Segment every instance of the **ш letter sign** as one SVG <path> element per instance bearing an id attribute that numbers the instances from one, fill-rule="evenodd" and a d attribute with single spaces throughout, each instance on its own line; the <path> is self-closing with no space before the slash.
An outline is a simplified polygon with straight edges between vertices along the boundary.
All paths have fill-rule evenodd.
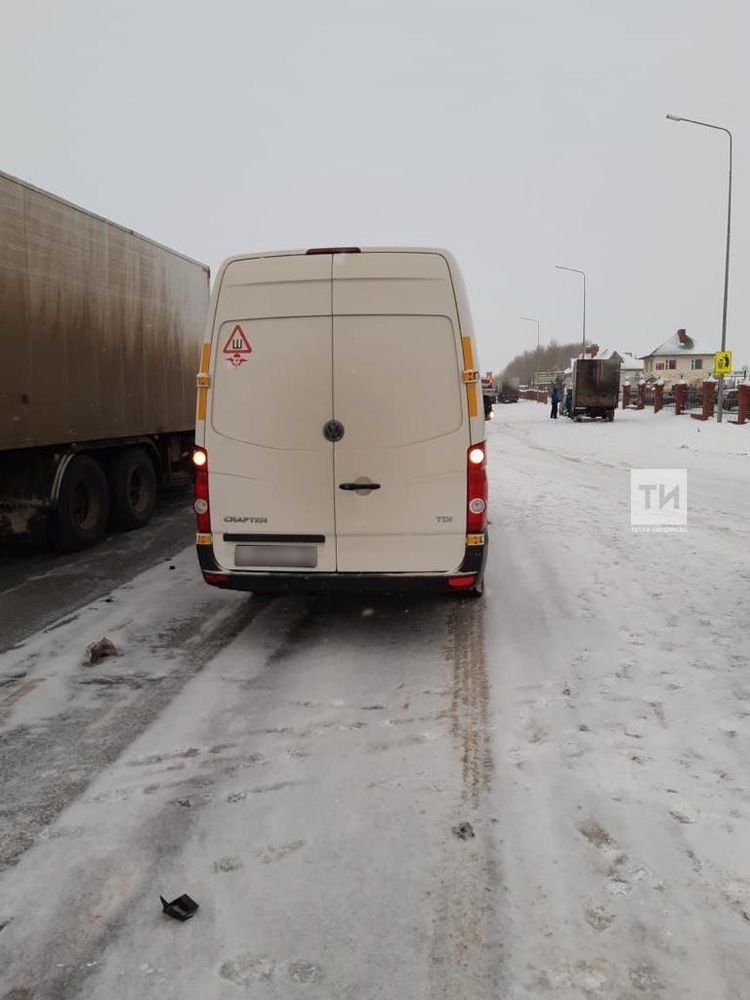
<path id="1" fill-rule="evenodd" d="M 230 367 L 238 367 L 248 360 L 247 356 L 252 353 L 252 349 L 241 325 L 236 323 L 223 348 L 223 352 Z"/>

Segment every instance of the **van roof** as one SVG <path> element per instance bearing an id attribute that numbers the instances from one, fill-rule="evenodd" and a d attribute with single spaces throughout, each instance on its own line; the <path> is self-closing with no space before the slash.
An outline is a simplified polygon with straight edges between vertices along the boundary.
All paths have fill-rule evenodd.
<path id="1" fill-rule="evenodd" d="M 343 252 L 350 251 L 355 249 L 353 244 L 341 244 L 341 247 L 328 247 L 269 251 L 259 252 L 238 253 L 227 258 L 224 264 L 229 264 L 236 261 L 281 256 L 290 256 L 305 255 L 311 250 L 325 251 L 326 250 Z M 389 246 L 369 247 L 364 246 L 356 248 L 356 252 L 367 253 L 416 253 L 423 254 L 428 253 L 441 255 L 453 263 L 454 259 L 450 251 L 440 248 L 397 246 Z"/>

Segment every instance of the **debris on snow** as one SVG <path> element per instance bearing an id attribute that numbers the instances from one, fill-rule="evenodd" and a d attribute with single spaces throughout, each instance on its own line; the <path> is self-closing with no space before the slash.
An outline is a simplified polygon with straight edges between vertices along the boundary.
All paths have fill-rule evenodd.
<path id="1" fill-rule="evenodd" d="M 109 638 L 104 637 L 98 641 L 91 643 L 86 649 L 84 661 L 84 665 L 94 665 L 105 658 L 119 655 L 117 648 Z"/>
<path id="2" fill-rule="evenodd" d="M 470 822 L 463 821 L 452 828 L 453 833 L 458 839 L 465 840 L 472 839 L 476 836 L 472 825 Z"/>
<path id="3" fill-rule="evenodd" d="M 199 904 L 186 894 L 184 894 L 168 903 L 161 895 L 160 898 L 164 913 L 180 921 L 185 921 L 192 917 L 199 907 Z"/>

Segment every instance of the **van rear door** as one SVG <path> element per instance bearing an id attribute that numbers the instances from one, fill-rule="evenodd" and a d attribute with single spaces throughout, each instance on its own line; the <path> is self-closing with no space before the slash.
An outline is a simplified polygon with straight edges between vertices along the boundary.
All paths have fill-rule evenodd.
<path id="1" fill-rule="evenodd" d="M 467 480 L 466 457 L 470 442 L 466 395 L 462 381 L 463 360 L 456 302 L 447 260 L 436 252 L 367 252 L 333 256 L 333 338 L 334 412 L 345 433 L 334 449 L 337 567 L 340 572 L 451 572 L 461 564 L 465 549 Z"/>
<path id="2" fill-rule="evenodd" d="M 230 261 L 222 275 L 213 330 L 211 410 L 206 430 L 211 520 L 216 560 L 223 569 L 335 571 L 336 567 L 333 485 L 333 448 L 323 431 L 333 416 L 332 374 L 331 255 L 287 255 Z"/>

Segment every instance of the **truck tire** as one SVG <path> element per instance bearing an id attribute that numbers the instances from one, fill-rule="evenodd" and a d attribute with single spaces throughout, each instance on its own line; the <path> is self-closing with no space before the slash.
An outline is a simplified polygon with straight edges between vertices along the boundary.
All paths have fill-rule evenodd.
<path id="1" fill-rule="evenodd" d="M 82 454 L 74 457 L 67 466 L 62 478 L 54 520 L 56 540 L 59 547 L 66 551 L 74 551 L 96 545 L 105 534 L 109 511 L 109 494 L 106 476 L 100 464 L 91 456 Z"/>
<path id="2" fill-rule="evenodd" d="M 128 448 L 115 458 L 110 472 L 111 524 L 116 531 L 127 531 L 145 526 L 151 518 L 156 504 L 157 480 L 153 462 L 147 452 L 141 448 Z"/>

